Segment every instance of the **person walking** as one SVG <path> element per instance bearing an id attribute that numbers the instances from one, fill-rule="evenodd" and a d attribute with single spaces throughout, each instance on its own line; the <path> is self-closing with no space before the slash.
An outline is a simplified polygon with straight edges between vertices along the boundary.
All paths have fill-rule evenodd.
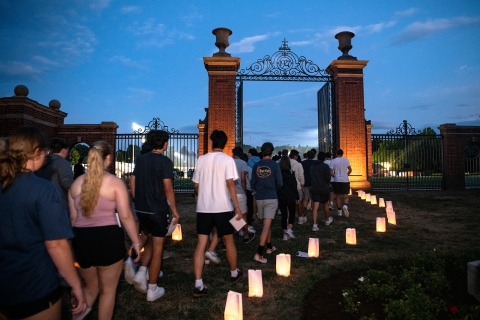
<path id="1" fill-rule="evenodd" d="M 52 183 L 35 175 L 34 172 L 42 166 L 46 156 L 47 142 L 44 133 L 34 127 L 20 127 L 5 142 L 4 150 L 0 152 L 0 180 L 1 184 L 0 205 L 0 318 L 17 319 L 61 319 L 61 301 L 62 291 L 59 285 L 57 273 L 61 274 L 72 289 L 72 311 L 73 316 L 84 313 L 86 309 L 86 302 L 80 279 L 74 265 L 73 255 L 67 240 L 73 236 L 64 201 Z"/>
<path id="2" fill-rule="evenodd" d="M 277 191 L 282 187 L 283 183 L 279 165 L 271 159 L 274 148 L 272 143 L 266 141 L 261 148 L 263 159 L 255 164 L 252 170 L 251 188 L 255 191 L 258 213 L 258 217 L 263 220 L 263 226 L 260 237 L 259 244 L 254 260 L 261 263 L 267 263 L 267 259 L 263 258 L 263 254 L 266 244 L 267 248 L 266 253 L 269 254 L 277 249 L 271 245 L 271 225 L 278 207 Z"/>
<path id="3" fill-rule="evenodd" d="M 113 160 L 113 148 L 106 141 L 95 141 L 89 151 L 87 160 L 89 171 L 75 180 L 70 189 L 68 195 L 70 210 L 70 220 L 76 236 L 72 239 L 72 245 L 79 267 L 79 272 L 85 283 L 84 288 L 88 310 L 76 319 L 83 319 L 93 306 L 98 296 L 98 319 L 111 319 L 114 311 L 116 291 L 126 253 L 123 229 L 119 226 L 121 222 L 133 244 L 132 248 L 138 256 L 136 260 L 138 261 L 140 253 L 140 242 L 131 210 L 129 194 L 123 181 L 107 171 Z"/>
<path id="4" fill-rule="evenodd" d="M 298 223 L 301 224 L 305 223 L 307 220 L 306 214 L 304 214 L 303 207 L 304 189 L 305 181 L 304 170 L 302 164 L 300 163 L 299 152 L 296 150 L 291 150 L 289 154 L 291 166 L 292 170 L 294 171 L 297 183 L 297 188 L 299 195 L 301 201 L 297 204 L 297 208 L 299 215 L 299 219 Z"/>
<path id="5" fill-rule="evenodd" d="M 166 235 L 169 227 L 173 220 L 170 214 L 170 209 L 176 224 L 179 222 L 180 216 L 177 210 L 173 185 L 173 162 L 163 154 L 168 147 L 169 133 L 163 130 L 150 130 L 148 136 L 148 142 L 152 150 L 138 157 L 130 180 L 131 192 L 135 206 L 135 211 L 139 220 L 141 230 L 147 237 L 140 266 L 133 279 L 134 287 L 139 291 L 146 294 L 147 301 L 155 301 L 164 295 L 165 289 L 157 285 L 162 265 L 163 251 Z M 148 273 L 148 287 L 147 284 L 147 271 Z"/>
<path id="6" fill-rule="evenodd" d="M 281 212 L 281 223 L 284 234 L 283 235 L 283 240 L 294 239 L 293 226 L 295 219 L 296 206 L 300 200 L 297 188 L 297 182 L 290 165 L 290 160 L 286 155 L 280 159 L 280 169 L 282 177 L 283 185 L 277 192 L 278 198 L 278 206 Z"/>
<path id="7" fill-rule="evenodd" d="M 311 195 L 313 203 L 312 214 L 313 220 L 313 224 L 312 231 L 319 231 L 317 220 L 319 205 L 322 204 L 325 217 L 325 224 L 326 226 L 330 225 L 333 221 L 333 219 L 330 214 L 329 204 L 328 204 L 330 189 L 330 169 L 328 165 L 324 163 L 326 154 L 323 152 L 318 152 L 318 161 L 310 168 L 311 186 Z"/>
<path id="8" fill-rule="evenodd" d="M 337 154 L 336 152 L 337 157 L 331 161 L 330 165 L 330 169 L 331 175 L 334 178 L 333 185 L 334 192 L 336 196 L 337 212 L 338 216 L 342 216 L 342 212 L 347 217 L 349 217 L 348 202 L 349 198 L 348 196 L 350 189 L 349 175 L 351 174 L 352 170 L 350 163 L 348 159 L 343 157 L 344 153 L 342 149 L 338 149 Z M 343 200 L 343 206 L 341 205 Z"/>
<path id="9" fill-rule="evenodd" d="M 234 229 L 230 221 L 234 215 L 236 220 L 242 220 L 242 213 L 237 198 L 237 192 L 234 181 L 239 178 L 234 160 L 223 152 L 228 139 L 224 131 L 214 130 L 210 136 L 212 151 L 198 158 L 192 180 L 194 184 L 194 191 L 197 198 L 196 208 L 197 216 L 197 243 L 193 258 L 193 265 L 195 281 L 193 296 L 198 297 L 205 296 L 208 290 L 203 281 L 202 276 L 205 259 L 205 252 L 207 248 L 210 232 L 216 227 L 217 236 L 223 239 L 226 251 L 226 258 L 230 268 L 230 278 L 232 283 L 239 281 L 243 276 L 243 271 L 237 267 L 237 252 L 233 237 Z"/>
<path id="10" fill-rule="evenodd" d="M 311 166 L 317 161 L 313 160 L 314 154 L 311 150 L 306 153 L 307 158 L 302 161 L 301 164 L 303 168 L 305 181 L 304 190 L 303 209 L 305 213 L 305 217 L 306 215 L 306 210 L 310 210 L 311 208 L 311 203 L 310 188 L 311 184 L 310 171 Z"/>

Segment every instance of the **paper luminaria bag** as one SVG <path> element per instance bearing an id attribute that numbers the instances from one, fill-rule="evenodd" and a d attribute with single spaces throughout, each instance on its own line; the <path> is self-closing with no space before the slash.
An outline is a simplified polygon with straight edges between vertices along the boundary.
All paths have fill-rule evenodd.
<path id="1" fill-rule="evenodd" d="M 253 270 L 249 269 L 248 272 L 248 279 L 249 289 L 248 296 L 251 297 L 262 297 L 263 295 L 263 290 L 262 271 L 260 270 Z"/>
<path id="2" fill-rule="evenodd" d="M 386 232 L 386 228 L 385 217 L 377 217 L 376 220 L 376 231 L 379 232 Z"/>
<path id="3" fill-rule="evenodd" d="M 285 254 L 281 253 L 276 256 L 276 271 L 277 275 L 281 276 L 288 277 L 290 276 L 291 258 L 290 254 Z"/>
<path id="4" fill-rule="evenodd" d="M 226 308 L 225 306 L 224 319 L 227 320 L 243 320 L 243 311 L 242 298 L 242 294 L 233 291 L 229 291 L 227 295 Z"/>
<path id="5" fill-rule="evenodd" d="M 172 240 L 178 241 L 182 240 L 182 235 L 181 226 L 180 224 L 176 224 L 174 231 L 172 233 Z"/>
<path id="6" fill-rule="evenodd" d="M 357 244 L 356 239 L 356 232 L 355 228 L 347 228 L 346 231 L 346 243 L 349 244 L 355 245 Z"/>
<path id="7" fill-rule="evenodd" d="M 311 258 L 318 258 L 319 256 L 319 239 L 317 238 L 309 238 L 308 251 L 308 257 Z"/>

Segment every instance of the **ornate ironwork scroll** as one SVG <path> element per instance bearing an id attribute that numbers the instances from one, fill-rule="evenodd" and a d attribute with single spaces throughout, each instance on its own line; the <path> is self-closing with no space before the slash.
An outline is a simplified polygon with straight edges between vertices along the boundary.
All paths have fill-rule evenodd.
<path id="1" fill-rule="evenodd" d="M 421 134 L 421 131 L 417 131 L 406 121 L 408 120 L 403 120 L 403 123 L 399 125 L 399 127 L 395 129 L 393 129 L 387 132 L 386 134 L 391 135 L 416 135 Z"/>
<path id="2" fill-rule="evenodd" d="M 330 82 L 334 80 L 328 73 L 310 60 L 308 60 L 303 56 L 298 57 L 295 53 L 293 53 L 288 45 L 288 41 L 284 39 L 281 46 L 278 51 L 271 56 L 267 55 L 262 59 L 259 59 L 246 69 L 241 69 L 237 74 L 237 80 L 275 81 L 294 81 L 317 82 Z"/>
<path id="3" fill-rule="evenodd" d="M 158 117 L 157 118 L 153 118 L 143 129 L 141 128 L 134 130 L 133 134 L 144 134 L 152 130 L 163 130 L 168 132 L 172 134 L 177 134 L 180 132 L 177 130 L 173 128 L 171 130 Z"/>

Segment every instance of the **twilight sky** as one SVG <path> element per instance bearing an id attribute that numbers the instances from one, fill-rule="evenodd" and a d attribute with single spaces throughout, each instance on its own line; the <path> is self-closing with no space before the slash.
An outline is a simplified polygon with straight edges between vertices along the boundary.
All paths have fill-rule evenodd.
<path id="1" fill-rule="evenodd" d="M 441 123 L 455 123 L 459 125 L 480 125 L 480 0 L 367 1 L 243 1 L 237 0 L 217 1 L 21 0 L 0 0 L 0 97 L 12 96 L 15 85 L 24 84 L 30 89 L 29 98 L 45 105 L 52 99 L 58 99 L 62 105 L 61 110 L 68 113 L 65 123 L 99 123 L 103 121 L 115 121 L 120 127 L 117 133 L 131 133 L 133 123 L 143 126 L 155 117 L 160 117 L 165 124 L 182 132 L 197 132 L 196 123 L 205 117 L 204 109 L 208 104 L 208 76 L 201 59 L 217 51 L 211 31 L 219 26 L 233 30 L 227 52 L 241 59 L 241 68 L 246 68 L 257 60 L 276 52 L 285 38 L 293 53 L 311 60 L 323 70 L 341 55 L 334 35 L 342 30 L 355 32 L 350 53 L 360 60 L 369 60 L 364 73 L 366 119 L 372 121 L 374 133 L 384 133 L 399 126 L 406 119 L 417 131 L 427 127 L 437 128 Z M 317 138 L 316 93 L 324 83 L 272 82 L 248 82 L 244 83 L 244 143 L 258 145 L 268 140 L 275 144 L 315 145 Z"/>

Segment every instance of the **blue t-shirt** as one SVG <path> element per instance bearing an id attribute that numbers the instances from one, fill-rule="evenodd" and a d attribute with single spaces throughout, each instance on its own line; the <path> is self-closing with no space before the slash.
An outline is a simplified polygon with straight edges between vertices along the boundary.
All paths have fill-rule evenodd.
<path id="1" fill-rule="evenodd" d="M 135 177 L 135 210 L 158 214 L 169 213 L 169 207 L 165 193 L 163 179 L 174 179 L 173 172 L 173 164 L 171 160 L 162 154 L 158 154 L 151 152 L 149 152 L 137 158 L 133 174 Z"/>
<path id="2" fill-rule="evenodd" d="M 264 159 L 266 160 L 261 160 L 254 165 L 252 172 L 252 177 L 250 183 L 252 188 L 255 192 L 255 196 L 257 200 L 277 199 L 277 191 L 283 186 L 283 182 L 279 164 L 270 159 Z"/>
<path id="3" fill-rule="evenodd" d="M 51 293 L 58 287 L 57 270 L 45 246 L 45 240 L 69 239 L 73 237 L 72 229 L 60 194 L 52 183 L 35 175 L 31 172 L 19 174 L 10 187 L 4 192 L 0 192 L 0 305 L 13 305 L 30 302 L 41 298 Z"/>

